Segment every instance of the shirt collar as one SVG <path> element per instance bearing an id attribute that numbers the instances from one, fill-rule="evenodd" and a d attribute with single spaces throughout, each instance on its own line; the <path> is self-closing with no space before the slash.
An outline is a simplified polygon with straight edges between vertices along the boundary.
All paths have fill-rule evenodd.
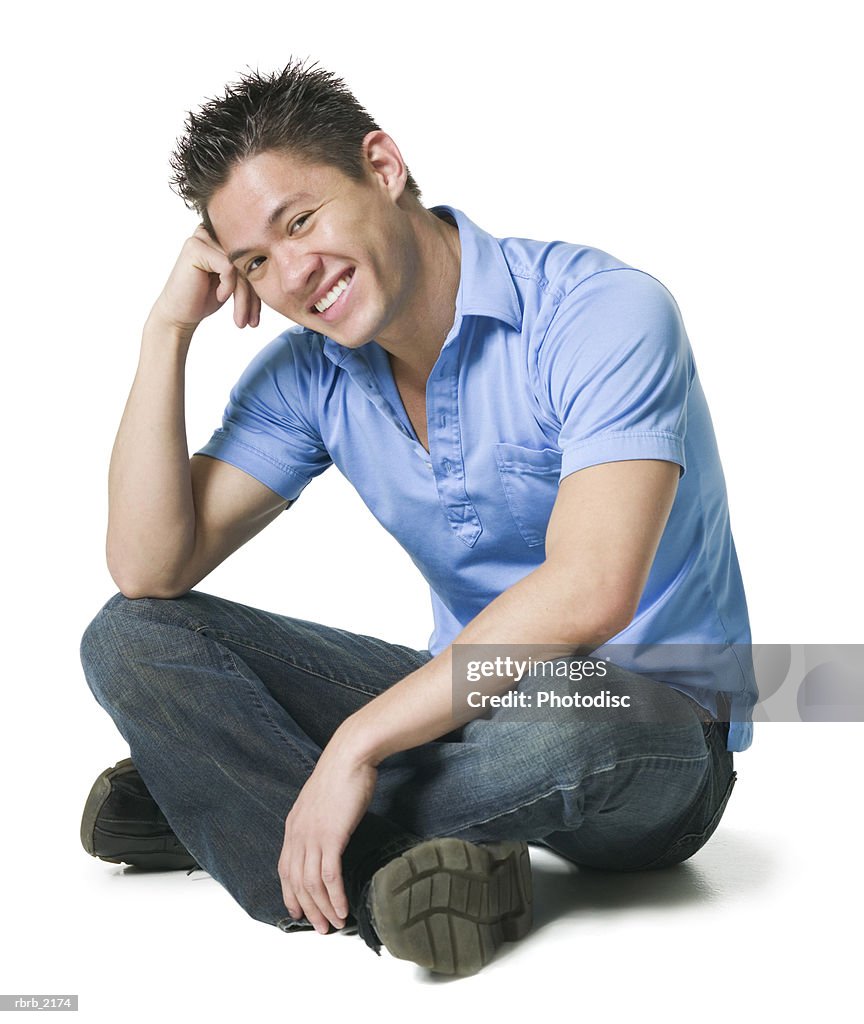
<path id="1" fill-rule="evenodd" d="M 438 205 L 429 210 L 437 216 L 449 215 L 455 222 L 459 231 L 461 252 L 460 282 L 456 302 L 456 322 L 467 315 L 486 316 L 501 320 L 517 331 L 522 327 L 522 309 L 510 269 L 498 240 L 478 227 L 462 211 L 447 205 Z M 324 336 L 324 353 L 337 365 L 342 365 L 354 350 L 346 348 Z"/>
<path id="2" fill-rule="evenodd" d="M 445 205 L 439 205 L 429 210 L 438 217 L 448 213 L 456 223 L 460 234 L 461 256 L 460 286 L 456 305 L 458 315 L 489 316 L 503 321 L 516 330 L 521 329 L 522 313 L 518 295 L 510 269 L 498 240 L 478 227 L 461 210 Z"/>

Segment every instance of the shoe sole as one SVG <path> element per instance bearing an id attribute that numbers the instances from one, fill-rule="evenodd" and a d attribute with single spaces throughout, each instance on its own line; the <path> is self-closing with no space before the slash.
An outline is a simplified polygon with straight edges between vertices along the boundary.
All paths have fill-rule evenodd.
<path id="1" fill-rule="evenodd" d="M 103 771 L 95 781 L 86 800 L 80 827 L 80 836 L 83 847 L 91 856 L 110 863 L 130 865 L 148 870 L 177 870 L 197 867 L 197 863 L 171 830 L 155 833 L 152 825 L 143 826 L 135 821 L 110 819 L 102 816 L 103 807 L 112 790 L 113 782 L 122 775 L 137 771 L 130 757 Z M 135 835 L 136 826 L 144 834 Z"/>
<path id="2" fill-rule="evenodd" d="M 413 848 L 375 872 L 370 889 L 370 902 L 375 930 L 384 947 L 396 958 L 408 960 L 437 973 L 464 976 L 474 974 L 489 962 L 503 941 L 517 941 L 531 929 L 533 892 L 528 846 L 523 841 L 477 845 L 452 837 L 429 840 Z"/>

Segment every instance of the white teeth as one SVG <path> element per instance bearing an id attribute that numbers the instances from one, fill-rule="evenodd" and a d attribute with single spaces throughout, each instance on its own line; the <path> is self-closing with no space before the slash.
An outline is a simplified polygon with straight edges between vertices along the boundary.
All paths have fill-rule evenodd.
<path id="1" fill-rule="evenodd" d="M 327 294 L 324 298 L 315 303 L 314 308 L 321 314 L 330 307 L 348 286 L 351 278 L 350 272 L 340 279 L 337 283 Z"/>

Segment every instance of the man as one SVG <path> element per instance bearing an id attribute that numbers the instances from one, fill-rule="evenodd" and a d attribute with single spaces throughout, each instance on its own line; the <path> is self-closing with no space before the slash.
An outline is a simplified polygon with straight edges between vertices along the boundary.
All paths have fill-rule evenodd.
<path id="1" fill-rule="evenodd" d="M 174 156 L 175 188 L 201 215 L 145 325 L 138 370 L 111 459 L 108 562 L 120 590 L 88 628 L 81 650 L 88 683 L 130 745 L 132 758 L 97 778 L 81 823 L 85 848 L 98 857 L 153 866 L 202 865 L 256 918 L 282 927 L 341 928 L 352 914 L 367 944 L 443 973 L 471 974 L 530 927 L 531 893 L 526 842 L 543 843 L 577 863 L 624 871 L 675 863 L 693 854 L 715 829 L 735 780 L 731 752 L 749 746 L 754 687 L 739 647 L 749 641 L 747 614 L 711 424 L 677 306 L 659 282 L 596 249 L 491 237 L 453 207 L 426 209 L 396 144 L 331 74 L 294 63 L 274 76 L 249 75 L 190 118 Z M 293 504 L 307 484 L 335 462 L 430 582 L 435 628 L 427 652 L 253 609 L 191 591 L 214 567 Z M 222 427 L 190 461 L 183 417 L 184 365 L 195 328 L 231 298 L 237 327 L 256 326 L 262 301 L 297 324 L 258 354 L 232 392 Z M 539 708 L 544 677 L 499 658 L 469 678 L 458 651 L 531 651 L 531 662 L 579 667 L 579 706 L 570 690 L 554 712 L 519 714 L 504 699 L 517 683 L 524 707 Z"/>

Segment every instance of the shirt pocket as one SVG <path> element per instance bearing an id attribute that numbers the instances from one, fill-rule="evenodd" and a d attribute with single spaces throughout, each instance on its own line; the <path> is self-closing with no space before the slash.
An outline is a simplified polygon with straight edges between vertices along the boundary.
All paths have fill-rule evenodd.
<path id="1" fill-rule="evenodd" d="M 511 515 L 518 530 L 527 545 L 532 547 L 544 544 L 549 519 L 557 496 L 562 457 L 561 452 L 548 448 L 536 450 L 509 443 L 496 443 L 494 448 L 499 476 Z"/>

